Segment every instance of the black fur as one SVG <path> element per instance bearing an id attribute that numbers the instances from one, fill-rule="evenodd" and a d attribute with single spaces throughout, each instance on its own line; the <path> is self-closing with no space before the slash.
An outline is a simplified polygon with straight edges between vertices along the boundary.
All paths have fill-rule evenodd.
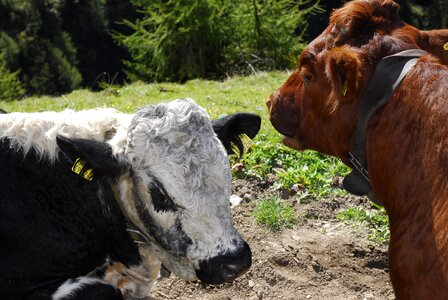
<path id="1" fill-rule="evenodd" d="M 151 193 L 151 200 L 154 208 L 156 212 L 163 211 L 177 211 L 177 207 L 174 202 L 168 195 L 165 190 L 163 186 L 157 179 L 153 178 L 151 183 L 149 187 L 150 195 Z"/>
<path id="2" fill-rule="evenodd" d="M 238 113 L 220 118 L 212 121 L 213 128 L 218 137 L 221 140 L 229 155 L 234 153 L 230 145 L 233 143 L 238 147 L 241 155 L 244 149 L 239 135 L 244 133 L 248 135 L 249 138 L 253 139 L 256 135 L 260 129 L 261 123 L 261 118 L 257 115 L 249 113 Z"/>
<path id="3" fill-rule="evenodd" d="M 3 175 L 0 181 L 0 270 L 0 291 L 1 299 L 49 299 L 54 292 L 67 279 L 85 275 L 104 263 L 107 257 L 129 265 L 136 265 L 140 263 L 140 258 L 136 247 L 127 233 L 124 219 L 112 194 L 110 186 L 101 180 L 88 181 L 71 171 L 71 164 L 65 161 L 59 161 L 54 164 L 38 159 L 33 152 L 29 152 L 24 159 L 23 153 L 11 151 L 8 140 L 4 139 L 0 141 L 0 169 Z M 98 193 L 101 189 L 103 199 L 99 199 Z"/>

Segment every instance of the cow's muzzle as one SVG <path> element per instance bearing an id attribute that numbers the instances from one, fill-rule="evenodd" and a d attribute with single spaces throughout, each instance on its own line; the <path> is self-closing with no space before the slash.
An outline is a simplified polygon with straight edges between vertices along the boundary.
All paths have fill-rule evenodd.
<path id="1" fill-rule="evenodd" d="M 285 101 L 288 97 L 283 97 L 278 91 L 273 94 L 271 94 L 269 98 L 266 102 L 266 105 L 269 111 L 269 118 L 271 123 L 276 130 L 283 135 L 287 137 L 293 137 L 295 132 L 299 127 L 298 113 L 296 108 L 293 106 L 291 101 Z"/>
<path id="2" fill-rule="evenodd" d="M 237 252 L 223 255 L 216 256 L 205 261 L 201 261 L 199 264 L 200 269 L 195 271 L 197 276 L 202 282 L 209 284 L 220 284 L 232 281 L 249 270 L 251 266 L 252 258 L 251 250 L 246 242 L 242 245 Z"/>

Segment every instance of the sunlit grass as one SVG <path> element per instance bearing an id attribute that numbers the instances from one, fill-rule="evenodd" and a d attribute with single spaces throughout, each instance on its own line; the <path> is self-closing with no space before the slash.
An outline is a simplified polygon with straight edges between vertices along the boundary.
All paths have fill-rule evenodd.
<path id="1" fill-rule="evenodd" d="M 275 197 L 269 199 L 259 200 L 252 214 L 258 223 L 267 227 L 270 231 L 275 231 L 279 230 L 283 228 L 289 228 L 293 226 L 296 222 L 296 218 L 292 207 L 286 204 L 279 198 Z"/>
<path id="2" fill-rule="evenodd" d="M 351 207 L 342 212 L 337 215 L 338 219 L 355 227 L 362 225 L 366 226 L 369 232 L 368 235 L 368 239 L 371 243 L 380 244 L 387 244 L 390 238 L 389 223 L 388 218 L 384 209 L 384 208 L 374 205 L 375 209 L 371 210 L 367 210 L 363 208 L 359 207 Z"/>

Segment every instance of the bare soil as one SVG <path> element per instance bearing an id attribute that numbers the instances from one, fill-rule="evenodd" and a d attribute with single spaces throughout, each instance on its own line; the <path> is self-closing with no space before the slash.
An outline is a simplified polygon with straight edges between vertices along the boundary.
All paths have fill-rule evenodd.
<path id="1" fill-rule="evenodd" d="M 151 295 L 152 299 L 248 299 L 256 300 L 267 299 L 345 299 L 395 299 L 389 279 L 387 245 L 373 245 L 367 241 L 367 230 L 361 227 L 355 230 L 352 225 L 340 222 L 335 215 L 351 206 L 361 206 L 367 209 L 371 208 L 369 201 L 364 198 L 350 196 L 342 197 L 332 197 L 317 201 L 300 193 L 291 196 L 289 192 L 280 192 L 281 197 L 294 208 L 299 221 L 293 228 L 272 232 L 257 224 L 251 215 L 257 199 L 262 199 L 278 194 L 268 180 L 264 182 L 241 180 L 234 180 L 234 193 L 244 199 L 242 204 L 232 208 L 235 226 L 250 245 L 253 253 L 253 262 L 251 270 L 232 283 L 216 286 L 209 286 L 199 283 L 188 283 L 172 275 L 168 278 L 160 281 Z"/>

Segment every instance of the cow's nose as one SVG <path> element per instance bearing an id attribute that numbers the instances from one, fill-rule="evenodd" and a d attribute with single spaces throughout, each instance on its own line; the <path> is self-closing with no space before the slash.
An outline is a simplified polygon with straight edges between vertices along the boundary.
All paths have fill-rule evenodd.
<path id="1" fill-rule="evenodd" d="M 224 261 L 221 265 L 219 271 L 221 275 L 225 282 L 229 282 L 233 280 L 248 271 L 251 265 L 251 251 L 246 242 L 243 251 L 234 260 L 230 261 Z"/>
<path id="2" fill-rule="evenodd" d="M 249 270 L 251 266 L 252 258 L 251 250 L 246 242 L 244 243 L 237 252 L 234 253 L 216 256 L 206 261 L 199 263 L 200 269 L 196 271 L 197 276 L 202 282 L 210 284 L 219 284 L 232 281 Z"/>

